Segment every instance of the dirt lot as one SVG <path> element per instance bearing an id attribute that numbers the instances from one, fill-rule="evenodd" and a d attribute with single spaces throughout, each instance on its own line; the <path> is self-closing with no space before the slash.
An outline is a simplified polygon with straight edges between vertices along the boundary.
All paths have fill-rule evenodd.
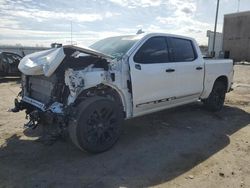
<path id="1" fill-rule="evenodd" d="M 162 187 L 188 187 L 192 188 L 219 187 L 250 187 L 250 66 L 236 65 L 235 70 L 235 78 L 234 91 L 227 95 L 226 104 L 223 110 L 218 113 L 207 112 L 199 103 L 164 111 L 125 122 L 122 135 L 120 141 L 110 151 L 97 155 L 92 155 L 80 151 L 68 142 L 59 141 L 49 147 L 36 141 L 37 137 L 24 136 L 23 124 L 26 120 L 23 112 L 14 114 L 6 111 L 12 104 L 14 98 L 18 92 L 20 87 L 16 79 L 6 78 L 0 78 L 0 187 L 147 187 L 151 186 Z"/>

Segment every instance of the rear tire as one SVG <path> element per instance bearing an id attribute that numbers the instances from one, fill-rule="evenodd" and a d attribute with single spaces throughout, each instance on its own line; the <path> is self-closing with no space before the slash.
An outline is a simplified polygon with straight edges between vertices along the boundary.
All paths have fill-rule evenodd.
<path id="1" fill-rule="evenodd" d="M 223 106 L 225 98 L 226 92 L 226 86 L 224 82 L 220 81 L 216 81 L 214 84 L 213 88 L 208 98 L 202 101 L 207 109 L 214 112 L 221 110 Z"/>
<path id="2" fill-rule="evenodd" d="M 93 153 L 98 153 L 103 152 L 109 149 L 116 143 L 120 136 L 122 120 L 123 120 L 122 113 L 119 107 L 115 101 L 102 97 L 93 97 L 84 101 L 78 105 L 77 110 L 78 114 L 75 123 L 69 125 L 69 134 L 72 141 L 76 146 L 83 150 Z"/>

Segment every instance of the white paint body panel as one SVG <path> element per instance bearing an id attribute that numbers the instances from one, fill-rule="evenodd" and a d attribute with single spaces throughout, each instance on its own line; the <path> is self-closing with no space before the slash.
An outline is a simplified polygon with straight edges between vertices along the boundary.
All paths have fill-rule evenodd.
<path id="1" fill-rule="evenodd" d="M 132 86 L 133 94 L 132 92 L 133 100 L 133 117 L 142 115 L 173 107 L 193 102 L 203 98 L 207 98 L 211 92 L 214 83 L 217 78 L 221 76 L 226 76 L 228 80 L 228 90 L 230 89 L 233 75 L 233 64 L 232 60 L 204 60 L 201 53 L 198 45 L 194 39 L 186 37 L 157 33 L 147 35 L 141 39 L 134 49 L 129 51 L 129 61 Z M 191 62 L 181 62 L 150 64 L 140 64 L 141 70 L 134 68 L 137 63 L 133 62 L 133 58 L 139 48 L 150 38 L 155 36 L 172 37 L 187 39 L 192 41 L 197 53 L 197 58 Z M 175 69 L 176 72 L 166 73 L 166 69 L 171 69 Z M 202 67 L 202 70 L 197 70 L 196 67 Z"/>
<path id="2" fill-rule="evenodd" d="M 233 67 L 233 61 L 229 59 L 223 59 L 219 60 L 212 59 L 208 60 L 204 60 L 205 66 L 204 88 L 204 89 L 202 93 L 201 98 L 207 98 L 211 92 L 213 85 L 216 79 L 221 76 L 226 76 L 228 80 L 228 86 L 227 91 L 229 91 L 232 85 L 233 81 L 233 72 L 234 74 Z"/>

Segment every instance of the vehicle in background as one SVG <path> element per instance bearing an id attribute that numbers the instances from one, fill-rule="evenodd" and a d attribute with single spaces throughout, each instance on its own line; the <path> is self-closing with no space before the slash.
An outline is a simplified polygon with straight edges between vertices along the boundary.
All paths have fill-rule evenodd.
<path id="1" fill-rule="evenodd" d="M 0 52 L 0 74 L 5 76 L 12 75 L 20 75 L 21 73 L 18 68 L 18 65 L 20 61 L 22 58 L 20 55 L 14 53 L 8 52 Z"/>
<path id="2" fill-rule="evenodd" d="M 198 45 L 194 39 L 182 36 L 159 33 L 121 36 L 107 38 L 99 41 L 87 48 L 82 48 L 74 46 L 65 46 L 31 54 L 23 58 L 18 66 L 22 73 L 22 89 L 18 97 L 15 101 L 15 107 L 13 111 L 25 110 L 30 120 L 25 126 L 34 127 L 44 125 L 50 125 L 54 128 L 54 132 L 50 129 L 52 136 L 56 132 L 60 135 L 68 134 L 75 145 L 81 149 L 96 153 L 105 151 L 113 146 L 120 136 L 121 124 L 123 120 L 198 101 L 202 101 L 208 110 L 217 111 L 222 109 L 226 93 L 231 90 L 233 75 L 233 61 L 229 59 L 216 60 L 203 58 Z"/>

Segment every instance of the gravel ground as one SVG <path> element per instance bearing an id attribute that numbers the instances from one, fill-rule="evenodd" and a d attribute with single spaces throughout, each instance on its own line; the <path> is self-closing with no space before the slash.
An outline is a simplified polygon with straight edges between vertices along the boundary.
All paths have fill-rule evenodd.
<path id="1" fill-rule="evenodd" d="M 236 65 L 234 90 L 227 95 L 225 106 L 221 112 L 213 113 L 204 110 L 202 105 L 198 103 L 163 111 L 124 122 L 122 137 L 111 150 L 101 154 L 93 155 L 80 151 L 69 142 L 59 141 L 48 147 L 37 141 L 37 137 L 24 131 L 23 125 L 26 121 L 24 112 L 16 113 L 7 112 L 19 90 L 18 78 L 0 78 L 0 187 L 129 187 L 190 187 L 194 188 L 219 187 L 250 187 L 250 85 L 250 65 Z"/>

